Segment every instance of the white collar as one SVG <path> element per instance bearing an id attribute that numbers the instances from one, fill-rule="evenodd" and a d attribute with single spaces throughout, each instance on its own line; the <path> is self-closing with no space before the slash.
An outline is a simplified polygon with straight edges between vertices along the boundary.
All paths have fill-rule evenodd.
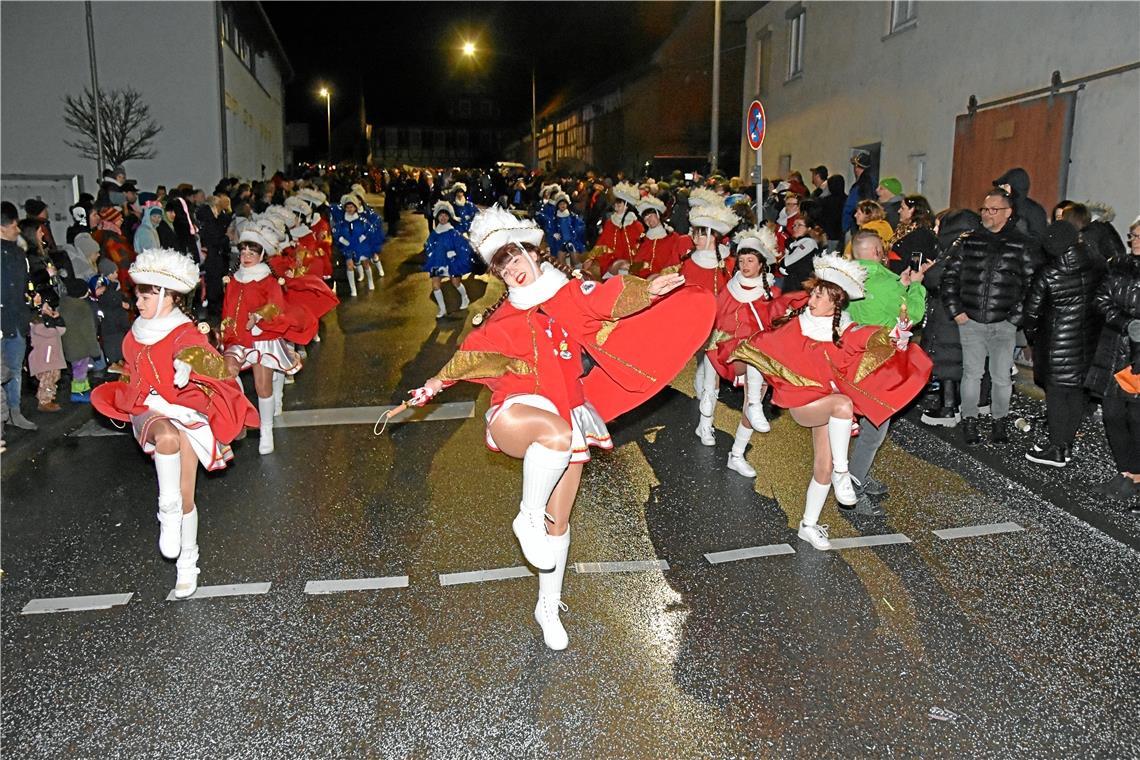
<path id="1" fill-rule="evenodd" d="M 610 216 L 611 223 L 620 228 L 624 228 L 629 226 L 637 220 L 637 215 L 627 210 L 620 216 L 616 212 L 612 212 Z"/>
<path id="2" fill-rule="evenodd" d="M 657 240 L 665 237 L 672 231 L 663 224 L 661 224 L 656 227 L 646 229 L 645 235 L 648 239 Z"/>
<path id="3" fill-rule="evenodd" d="M 569 217 L 571 212 L 567 208 L 567 210 L 556 210 L 556 216 L 563 218 Z"/>
<path id="4" fill-rule="evenodd" d="M 191 321 L 189 317 L 176 307 L 165 315 L 149 319 L 139 317 L 131 324 L 131 332 L 133 336 L 139 343 L 149 346 L 157 344 L 166 337 L 175 328 Z"/>
<path id="5" fill-rule="evenodd" d="M 311 228 L 304 223 L 298 223 L 290 232 L 294 239 L 298 240 L 308 235 L 312 232 Z"/>
<path id="6" fill-rule="evenodd" d="M 360 217 L 359 213 L 355 213 L 351 214 L 346 213 L 344 216 L 345 221 L 351 222 L 356 220 Z"/>
<path id="7" fill-rule="evenodd" d="M 251 267 L 239 266 L 234 274 L 234 278 L 240 283 L 245 284 L 259 281 L 270 275 L 271 271 L 267 264 L 261 262 Z"/>
<path id="8" fill-rule="evenodd" d="M 833 342 L 833 316 L 819 317 L 812 315 L 806 309 L 798 317 L 800 327 L 803 335 L 814 340 L 824 342 Z M 846 311 L 842 311 L 839 329 L 840 337 L 853 321 Z"/>
<path id="9" fill-rule="evenodd" d="M 434 229 L 436 232 L 443 233 L 454 229 L 450 223 L 437 223 Z"/>
<path id="10" fill-rule="evenodd" d="M 540 264 L 541 273 L 535 282 L 525 286 L 508 286 L 508 300 L 515 307 L 521 310 L 526 310 L 537 306 L 550 298 L 569 282 L 567 276 L 547 262 Z"/>
<path id="11" fill-rule="evenodd" d="M 710 250 L 701 249 L 693 251 L 691 258 L 693 262 L 702 268 L 707 269 L 713 269 L 718 267 L 721 262 L 716 252 Z"/>
<path id="12" fill-rule="evenodd" d="M 762 274 L 754 278 L 746 278 L 738 270 L 727 284 L 728 289 L 734 298 L 743 303 L 749 303 L 768 296 L 764 286 L 766 279 L 769 289 L 774 281 L 770 274 Z"/>

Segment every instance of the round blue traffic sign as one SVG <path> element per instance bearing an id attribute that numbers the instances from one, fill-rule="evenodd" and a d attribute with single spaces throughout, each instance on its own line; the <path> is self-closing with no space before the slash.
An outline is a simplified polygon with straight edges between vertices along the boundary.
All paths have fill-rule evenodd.
<path id="1" fill-rule="evenodd" d="M 766 116 L 761 102 L 758 99 L 753 101 L 747 110 L 745 127 L 750 147 L 754 150 L 760 149 L 764 139 L 766 131 Z"/>

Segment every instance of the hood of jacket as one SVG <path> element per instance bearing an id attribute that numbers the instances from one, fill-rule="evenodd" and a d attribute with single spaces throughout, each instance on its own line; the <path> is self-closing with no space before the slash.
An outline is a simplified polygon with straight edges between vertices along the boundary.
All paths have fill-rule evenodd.
<path id="1" fill-rule="evenodd" d="M 1012 190 L 1022 198 L 1029 197 L 1030 181 L 1028 173 L 1023 168 L 1017 167 L 1009 170 L 992 182 L 995 187 L 1004 184 L 1009 184 Z"/>
<path id="2" fill-rule="evenodd" d="M 836 196 L 845 195 L 845 180 L 843 176 L 836 174 L 828 177 L 826 184 L 830 194 Z"/>
<path id="3" fill-rule="evenodd" d="M 981 229 L 982 225 L 980 215 L 974 211 L 967 209 L 963 209 L 950 212 L 943 217 L 939 226 L 939 232 L 938 236 L 940 248 L 944 251 L 965 232 Z"/>

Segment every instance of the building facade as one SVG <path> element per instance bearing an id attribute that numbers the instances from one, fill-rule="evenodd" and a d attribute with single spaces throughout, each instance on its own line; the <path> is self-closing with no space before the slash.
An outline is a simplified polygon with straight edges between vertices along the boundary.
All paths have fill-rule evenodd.
<path id="1" fill-rule="evenodd" d="M 171 0 L 164 2 L 97 2 L 91 4 L 99 90 L 136 89 L 162 130 L 153 141 L 154 159 L 127 161 L 126 172 L 144 190 L 186 182 L 209 191 L 222 176 L 233 175 L 249 179 L 265 178 L 284 166 L 284 87 L 293 72 L 259 2 L 182 2 Z M 93 193 L 101 173 L 95 162 L 64 143 L 78 138 L 64 123 L 64 95 L 79 96 L 91 83 L 85 2 L 5 2 L 0 5 L 5 100 L 0 127 L 0 163 L 6 200 L 9 186 L 25 186 L 29 176 L 66 178 Z"/>
<path id="2" fill-rule="evenodd" d="M 748 19 L 742 107 L 758 96 L 764 104 L 768 122 L 763 151 L 763 175 L 773 177 L 798 169 L 807 179 L 810 167 L 821 164 L 851 180 L 849 159 L 855 149 L 865 149 L 877 159 L 878 176 L 898 176 L 906 192 L 926 195 L 936 210 L 952 204 L 975 206 L 1000 167 L 1026 166 L 1035 182 L 1030 194 L 1048 209 L 1061 198 L 1106 202 L 1117 210 L 1115 225 L 1121 231 L 1140 213 L 1140 90 L 1140 4 L 1133 2 L 936 2 L 891 0 L 878 2 L 770 2 Z M 756 163 L 741 126 L 741 176 Z"/>

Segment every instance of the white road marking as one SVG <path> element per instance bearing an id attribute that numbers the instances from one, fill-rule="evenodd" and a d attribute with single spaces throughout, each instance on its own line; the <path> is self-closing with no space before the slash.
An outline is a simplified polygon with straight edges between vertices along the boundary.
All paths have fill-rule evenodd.
<path id="1" fill-rule="evenodd" d="M 718 552 L 708 553 L 704 555 L 707 561 L 712 564 L 717 564 L 764 557 L 790 554 L 794 554 L 795 550 L 787 543 L 742 548 Z"/>
<path id="2" fill-rule="evenodd" d="M 534 575 L 526 566 L 504 568 L 444 574 L 439 574 L 440 586 L 447 586 L 516 578 L 529 577 Z"/>
<path id="3" fill-rule="evenodd" d="M 911 539 L 902 533 L 887 534 L 844 538 L 834 538 L 830 540 L 832 550 L 870 547 L 884 545 L 912 543 Z"/>
<path id="4" fill-rule="evenodd" d="M 274 427 L 279 428 L 364 424 L 373 425 L 386 412 L 393 409 L 395 405 L 371 406 L 287 411 L 274 419 Z M 474 401 L 459 401 L 439 404 L 428 404 L 423 407 L 407 409 L 394 417 L 390 422 L 417 422 L 449 420 L 470 418 L 474 416 Z"/>
<path id="5" fill-rule="evenodd" d="M 407 575 L 401 576 L 315 581 L 306 582 L 305 590 L 306 594 L 320 595 L 344 592 L 398 588 L 406 588 L 409 584 L 409 579 Z"/>
<path id="6" fill-rule="evenodd" d="M 1014 522 L 1001 522 L 1003 523 L 988 524 L 944 529 L 932 531 L 939 538 L 945 540 L 952 540 L 964 538 L 997 534 L 1024 531 L 1023 527 Z"/>
<path id="7" fill-rule="evenodd" d="M 199 586 L 193 595 L 185 599 L 178 599 L 174 594 L 173 590 L 166 596 L 166 601 L 176 601 L 180 602 L 197 600 L 201 599 L 265 594 L 270 590 L 271 582 L 258 583 L 235 584 L 212 586 Z"/>
<path id="8" fill-rule="evenodd" d="M 133 592 L 128 593 L 35 599 L 28 602 L 20 613 L 24 615 L 100 610 L 127 604 L 133 596 Z"/>
<path id="9" fill-rule="evenodd" d="M 573 567 L 576 573 L 582 574 L 591 573 L 618 573 L 652 571 L 666 571 L 670 569 L 667 560 L 659 559 L 657 560 L 648 560 L 613 562 L 574 563 Z"/>
<path id="10" fill-rule="evenodd" d="M 69 434 L 72 437 L 96 437 L 128 435 L 126 428 L 120 429 L 112 427 L 108 428 L 101 425 L 95 420 L 90 420 L 76 430 Z"/>

